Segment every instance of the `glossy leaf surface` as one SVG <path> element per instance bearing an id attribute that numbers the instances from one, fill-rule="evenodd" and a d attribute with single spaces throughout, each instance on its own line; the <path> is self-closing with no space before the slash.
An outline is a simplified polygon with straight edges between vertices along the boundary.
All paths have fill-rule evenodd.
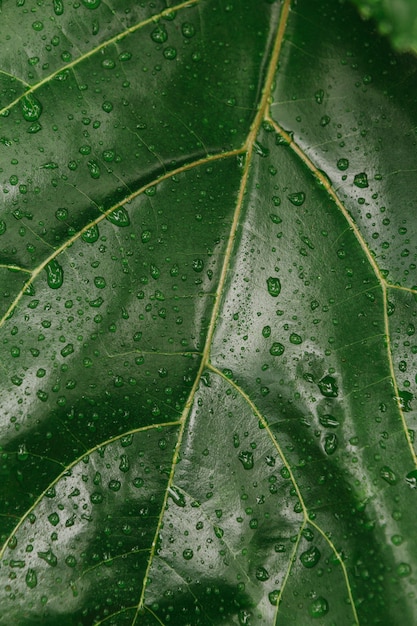
<path id="1" fill-rule="evenodd" d="M 417 6 L 414 0 L 352 0 L 358 6 L 364 18 L 371 18 L 375 19 L 382 34 L 388 35 L 393 44 L 398 48 L 404 50 L 417 50 Z"/>
<path id="2" fill-rule="evenodd" d="M 416 123 L 415 58 L 395 55 L 346 2 L 313 0 L 271 2 L 196 0 L 166 8 L 165 2 L 118 2 L 115 10 L 100 0 L 29 2 L 3 4 L 0 145 L 3 199 L 0 218 L 1 324 L 1 552 L 0 625 L 200 625 L 413 624 L 416 620 L 417 549 L 415 535 L 417 467 L 414 445 L 416 379 L 416 255 L 415 183 Z"/>

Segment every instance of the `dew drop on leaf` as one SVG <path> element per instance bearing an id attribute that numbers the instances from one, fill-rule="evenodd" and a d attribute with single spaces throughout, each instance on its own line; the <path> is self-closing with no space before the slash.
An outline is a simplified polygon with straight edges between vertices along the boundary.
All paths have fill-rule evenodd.
<path id="1" fill-rule="evenodd" d="M 327 600 L 323 597 L 320 596 L 313 601 L 310 605 L 310 615 L 314 618 L 318 618 L 322 617 L 327 614 L 329 610 L 329 606 Z"/>
<path id="2" fill-rule="evenodd" d="M 25 579 L 26 585 L 31 589 L 35 588 L 37 585 L 37 576 L 36 571 L 32 569 L 28 569 Z"/>
<path id="3" fill-rule="evenodd" d="M 326 453 L 326 454 L 331 455 L 335 452 L 338 446 L 338 441 L 337 436 L 333 433 L 326 435 L 324 443 L 324 449 Z"/>
<path id="4" fill-rule="evenodd" d="M 273 356 L 280 356 L 284 353 L 285 349 L 285 348 L 282 344 L 278 342 L 274 342 L 271 347 L 269 353 Z"/>
<path id="5" fill-rule="evenodd" d="M 290 337 L 289 338 L 290 342 L 294 345 L 298 345 L 302 343 L 302 337 L 296 333 L 291 333 Z"/>
<path id="6" fill-rule="evenodd" d="M 398 481 L 397 475 L 395 473 L 389 466 L 383 466 L 380 471 L 380 475 L 382 479 L 392 486 L 396 484 Z"/>
<path id="7" fill-rule="evenodd" d="M 279 599 L 280 594 L 280 590 L 274 589 L 276 590 L 271 591 L 268 595 L 269 602 L 274 606 L 277 606 Z"/>
<path id="8" fill-rule="evenodd" d="M 300 191 L 301 192 L 296 192 L 288 195 L 288 198 L 293 205 L 297 206 L 301 206 L 304 202 L 306 197 L 304 192 Z"/>
<path id="9" fill-rule="evenodd" d="M 53 5 L 54 11 L 56 15 L 62 15 L 64 11 L 64 7 L 63 0 L 53 0 Z"/>
<path id="10" fill-rule="evenodd" d="M 280 294 L 281 290 L 281 283 L 278 277 L 269 277 L 267 280 L 267 286 L 268 292 L 271 296 L 276 297 Z"/>
<path id="11" fill-rule="evenodd" d="M 63 279 L 64 275 L 63 269 L 59 263 L 54 259 L 48 263 L 45 268 L 47 275 L 47 283 L 49 287 L 53 289 L 57 289 L 61 287 L 63 283 Z"/>
<path id="12" fill-rule="evenodd" d="M 40 116 L 42 112 L 42 106 L 39 100 L 32 94 L 28 94 L 21 99 L 21 107 L 23 116 L 25 120 L 32 122 L 36 122 Z"/>
<path id="13" fill-rule="evenodd" d="M 362 172 L 357 174 L 354 177 L 354 185 L 361 189 L 369 187 L 367 175 L 365 172 Z"/>
<path id="14" fill-rule="evenodd" d="M 166 42 L 168 38 L 168 34 L 165 27 L 162 25 L 158 25 L 151 33 L 151 39 L 156 43 L 164 43 Z"/>
<path id="15" fill-rule="evenodd" d="M 309 568 L 313 568 L 319 562 L 321 555 L 320 551 L 314 546 L 301 554 L 299 558 L 304 567 Z"/>
<path id="16" fill-rule="evenodd" d="M 192 559 L 194 554 L 192 549 L 188 548 L 183 551 L 183 558 L 186 560 L 190 560 Z"/>
<path id="17" fill-rule="evenodd" d="M 238 457 L 243 466 L 245 470 L 250 470 L 252 469 L 254 465 L 254 461 L 252 452 L 248 451 L 242 451 L 239 455 Z"/>
<path id="18" fill-rule="evenodd" d="M 182 33 L 185 38 L 192 38 L 195 34 L 195 28 L 192 24 L 188 22 L 184 22 L 181 27 L 181 29 Z"/>
<path id="19" fill-rule="evenodd" d="M 58 560 L 56 556 L 52 551 L 50 548 L 49 550 L 45 551 L 46 552 L 40 551 L 37 553 L 38 557 L 45 561 L 50 566 L 54 567 L 58 564 Z"/>
<path id="20" fill-rule="evenodd" d="M 345 158 L 340 158 L 337 162 L 337 166 L 339 170 L 344 171 L 348 169 L 349 165 L 349 160 Z"/>
<path id="21" fill-rule="evenodd" d="M 97 8 L 100 6 L 101 2 L 101 0 L 82 0 L 82 4 L 87 8 L 92 10 Z"/>
<path id="22" fill-rule="evenodd" d="M 126 227 L 130 225 L 130 219 L 128 213 L 124 207 L 119 207 L 106 216 L 106 219 L 111 223 L 119 227 Z"/>
<path id="23" fill-rule="evenodd" d="M 99 236 L 99 230 L 97 225 L 93 225 L 87 229 L 81 236 L 83 240 L 84 241 L 88 243 L 93 243 L 98 240 Z"/>
<path id="24" fill-rule="evenodd" d="M 339 425 L 339 421 L 335 418 L 332 416 L 328 414 L 319 417 L 319 421 L 322 426 L 326 428 L 335 428 Z"/>
<path id="25" fill-rule="evenodd" d="M 263 566 L 259 566 L 256 570 L 256 571 L 255 575 L 257 579 L 263 582 L 268 580 L 270 577 L 270 576 L 267 570 Z"/>
<path id="26" fill-rule="evenodd" d="M 338 386 L 336 381 L 331 375 L 325 375 L 318 383 L 319 389 L 323 396 L 328 397 L 338 397 Z"/>

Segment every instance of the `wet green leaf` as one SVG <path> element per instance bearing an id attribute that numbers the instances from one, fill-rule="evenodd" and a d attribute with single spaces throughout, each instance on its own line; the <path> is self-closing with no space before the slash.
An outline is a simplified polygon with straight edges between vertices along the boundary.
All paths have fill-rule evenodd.
<path id="1" fill-rule="evenodd" d="M 128 626 L 288 625 L 415 624 L 417 551 L 415 536 L 417 465 L 415 448 L 417 343 L 415 339 L 417 280 L 415 58 L 396 54 L 349 3 L 330 0 L 258 1 L 193 0 L 166 8 L 165 1 L 120 0 L 113 9 L 101 0 L 2 3 L 0 98 L 0 214 L 1 495 L 0 618 L 1 626 Z"/>

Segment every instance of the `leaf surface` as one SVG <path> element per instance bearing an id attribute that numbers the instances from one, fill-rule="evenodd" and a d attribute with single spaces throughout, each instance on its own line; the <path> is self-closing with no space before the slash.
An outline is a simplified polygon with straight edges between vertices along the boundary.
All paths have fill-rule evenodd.
<path id="1" fill-rule="evenodd" d="M 1 499 L 0 624 L 90 625 L 329 624 L 413 624 L 416 620 L 415 580 L 417 557 L 414 527 L 417 468 L 414 444 L 416 249 L 415 190 L 415 59 L 393 53 L 348 4 L 314 0 L 224 3 L 220 0 L 196 0 L 166 8 L 165 2 L 119 2 L 114 10 L 101 0 L 56 1 L 50 4 L 23 2 L 3 6 L 0 142 L 3 197 L 1 219 Z"/>

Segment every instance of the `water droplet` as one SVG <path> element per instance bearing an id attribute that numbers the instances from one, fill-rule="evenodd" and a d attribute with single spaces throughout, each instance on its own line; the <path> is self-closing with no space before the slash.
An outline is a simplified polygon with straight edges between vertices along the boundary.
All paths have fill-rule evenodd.
<path id="1" fill-rule="evenodd" d="M 101 0 L 82 0 L 82 4 L 87 8 L 92 10 L 97 8 L 100 6 L 101 2 Z"/>
<path id="2" fill-rule="evenodd" d="M 367 175 L 364 171 L 360 173 L 355 175 L 354 180 L 354 185 L 362 189 L 362 188 L 366 188 L 369 186 L 368 181 Z"/>
<path id="3" fill-rule="evenodd" d="M 252 452 L 248 451 L 241 451 L 238 457 L 239 460 L 242 464 L 245 470 L 251 470 L 254 466 L 254 461 Z"/>
<path id="4" fill-rule="evenodd" d="M 29 452 L 28 451 L 25 443 L 22 443 L 18 445 L 17 458 L 18 460 L 23 462 L 27 460 L 29 456 Z"/>
<path id="5" fill-rule="evenodd" d="M 403 411 L 406 412 L 412 411 L 412 409 L 411 404 L 410 404 L 414 397 L 412 393 L 405 390 L 401 390 L 400 392 L 399 390 L 399 396 L 400 406 Z"/>
<path id="6" fill-rule="evenodd" d="M 128 472 L 130 468 L 130 463 L 128 458 L 126 454 L 123 454 L 120 456 L 120 460 L 119 469 L 124 473 Z"/>
<path id="7" fill-rule="evenodd" d="M 270 602 L 273 606 L 277 606 L 279 600 L 280 594 L 280 590 L 275 589 L 268 594 L 268 597 Z"/>
<path id="8" fill-rule="evenodd" d="M 55 512 L 51 514 L 48 517 L 49 522 L 54 526 L 56 526 L 59 522 L 59 515 Z"/>
<path id="9" fill-rule="evenodd" d="M 268 572 L 263 566 L 259 566 L 256 570 L 256 572 L 255 574 L 257 579 L 263 582 L 268 580 L 270 577 L 269 573 Z"/>
<path id="10" fill-rule="evenodd" d="M 60 352 L 63 357 L 65 357 L 73 353 L 74 351 L 74 349 L 73 344 L 69 343 L 71 344 L 67 344 Z"/>
<path id="11" fill-rule="evenodd" d="M 344 171 L 348 169 L 349 165 L 349 160 L 345 158 L 340 158 L 337 162 L 337 166 L 339 170 Z"/>
<path id="12" fill-rule="evenodd" d="M 192 267 L 195 272 L 200 273 L 204 268 L 204 261 L 201 259 L 194 259 L 192 262 Z"/>
<path id="13" fill-rule="evenodd" d="M 130 225 L 130 219 L 128 213 L 124 207 L 119 207 L 106 216 L 106 218 L 109 222 L 117 226 L 121 227 L 125 227 Z"/>
<path id="14" fill-rule="evenodd" d="M 383 466 L 380 471 L 380 475 L 382 479 L 386 481 L 391 486 L 395 485 L 398 481 L 397 475 L 395 473 L 391 468 L 387 466 Z"/>
<path id="15" fill-rule="evenodd" d="M 106 113 L 110 113 L 113 109 L 113 104 L 109 101 L 104 101 L 102 104 L 102 108 Z"/>
<path id="16" fill-rule="evenodd" d="M 313 568 L 319 562 L 321 555 L 320 551 L 314 546 L 301 554 L 299 558 L 304 567 L 309 568 Z"/>
<path id="17" fill-rule="evenodd" d="M 337 436 L 333 433 L 326 435 L 324 443 L 324 449 L 326 453 L 326 454 L 331 455 L 335 452 L 338 446 L 338 440 Z"/>
<path id="18" fill-rule="evenodd" d="M 269 353 L 273 356 L 280 356 L 284 353 L 285 349 L 285 348 L 282 344 L 278 342 L 274 342 L 271 347 Z"/>
<path id="19" fill-rule="evenodd" d="M 90 501 L 94 504 L 98 504 L 102 503 L 103 499 L 103 495 L 99 492 L 93 492 L 90 496 Z"/>
<path id="20" fill-rule="evenodd" d="M 158 279 L 160 275 L 160 271 L 158 267 L 155 264 L 151 264 L 150 267 L 150 271 L 152 278 L 156 280 Z"/>
<path id="21" fill-rule="evenodd" d="M 184 22 L 181 27 L 181 30 L 184 37 L 188 38 L 192 38 L 195 34 L 195 28 L 192 24 L 188 22 Z"/>
<path id="22" fill-rule="evenodd" d="M 56 566 L 58 561 L 56 556 L 52 551 L 50 548 L 48 551 L 44 552 L 39 552 L 37 553 L 38 557 L 45 561 L 50 566 L 54 567 Z"/>
<path id="23" fill-rule="evenodd" d="M 325 375 L 318 383 L 319 389 L 323 396 L 328 397 L 338 397 L 338 386 L 336 381 L 331 375 Z"/>
<path id="24" fill-rule="evenodd" d="M 37 575 L 34 569 L 28 569 L 27 573 L 26 574 L 25 581 L 27 586 L 32 589 L 36 587 L 37 585 Z"/>
<path id="25" fill-rule="evenodd" d="M 81 236 L 84 241 L 88 243 L 93 243 L 99 239 L 99 230 L 97 225 L 93 225 L 87 229 Z"/>
<path id="26" fill-rule="evenodd" d="M 339 426 L 339 421 L 335 418 L 332 416 L 328 414 L 319 417 L 319 421 L 322 426 L 326 428 L 335 428 Z"/>
<path id="27" fill-rule="evenodd" d="M 69 555 L 65 558 L 65 562 L 67 566 L 72 568 L 76 566 L 77 562 L 76 558 L 73 555 Z"/>
<path id="28" fill-rule="evenodd" d="M 168 38 L 168 34 L 164 25 L 158 25 L 151 33 L 151 39 L 156 43 L 164 43 L 166 42 Z"/>
<path id="29" fill-rule="evenodd" d="M 63 0 L 53 0 L 53 5 L 54 11 L 56 15 L 62 15 L 64 11 L 64 9 Z"/>
<path id="30" fill-rule="evenodd" d="M 37 121 L 40 116 L 42 112 L 42 106 L 39 100 L 32 94 L 28 94 L 21 99 L 21 107 L 23 116 L 25 120 L 33 122 Z"/>
<path id="31" fill-rule="evenodd" d="M 292 204 L 296 206 L 300 206 L 304 203 L 305 199 L 305 193 L 300 191 L 301 192 L 296 192 L 289 195 L 288 194 L 288 198 Z"/>
<path id="32" fill-rule="evenodd" d="M 261 144 L 259 142 L 255 142 L 254 145 L 254 147 L 255 153 L 263 158 L 269 157 L 268 156 L 270 152 L 269 149 L 265 147 Z"/>
<path id="33" fill-rule="evenodd" d="M 329 610 L 329 606 L 327 600 L 320 596 L 313 601 L 310 605 L 310 610 L 309 608 L 310 615 L 314 618 L 318 618 L 322 617 L 327 614 Z"/>
<path id="34" fill-rule="evenodd" d="M 185 560 L 189 560 L 193 558 L 194 554 L 192 549 L 188 548 L 183 551 L 183 557 Z"/>
<path id="35" fill-rule="evenodd" d="M 121 482 L 117 480 L 114 479 L 109 481 L 108 486 L 110 490 L 116 492 L 120 490 L 121 486 Z"/>
<path id="36" fill-rule="evenodd" d="M 45 268 L 47 275 L 47 283 L 49 287 L 53 289 L 57 289 L 61 287 L 63 283 L 64 274 L 63 269 L 59 263 L 54 259 L 48 263 Z"/>
<path id="37" fill-rule="evenodd" d="M 268 292 L 271 296 L 276 297 L 280 294 L 281 290 L 281 283 L 278 277 L 269 277 L 267 280 L 267 286 Z"/>
<path id="38" fill-rule="evenodd" d="M 170 487 L 169 490 L 169 497 L 173 500 L 176 505 L 182 508 L 186 506 L 186 503 L 184 495 L 175 487 Z"/>
<path id="39" fill-rule="evenodd" d="M 412 570 L 410 565 L 407 563 L 400 563 L 397 568 L 396 570 L 399 577 L 408 577 L 411 573 Z"/>
<path id="40" fill-rule="evenodd" d="M 90 175 L 93 179 L 97 179 L 100 178 L 101 173 L 99 165 L 96 160 L 92 160 L 88 161 L 87 165 Z"/>
<path id="41" fill-rule="evenodd" d="M 95 278 L 94 276 L 94 284 L 97 288 L 102 289 L 104 289 L 106 286 L 106 281 L 104 277 L 100 276 L 96 276 Z"/>
<path id="42" fill-rule="evenodd" d="M 303 341 L 301 336 L 296 333 L 291 333 L 289 339 L 292 344 L 297 345 L 301 344 L 302 342 Z"/>
<path id="43" fill-rule="evenodd" d="M 175 47 L 170 46 L 170 47 L 165 48 L 163 52 L 164 57 L 168 60 L 173 60 L 175 59 L 177 55 L 177 51 Z"/>

